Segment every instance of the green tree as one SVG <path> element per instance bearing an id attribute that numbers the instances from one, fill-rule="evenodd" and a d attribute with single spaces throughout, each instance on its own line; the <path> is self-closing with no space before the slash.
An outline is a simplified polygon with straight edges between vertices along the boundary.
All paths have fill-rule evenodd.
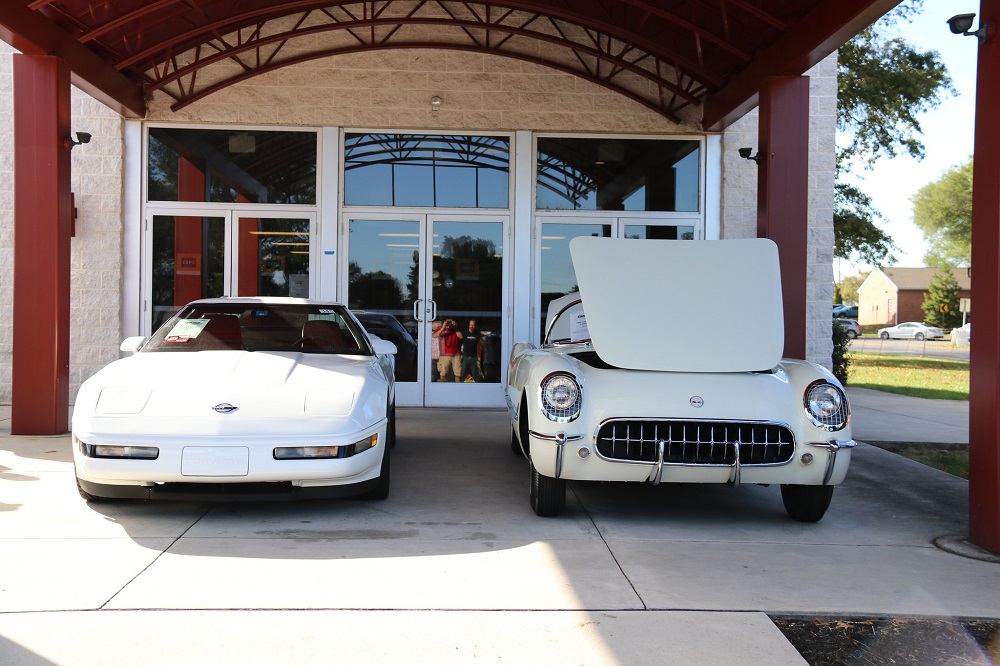
<path id="1" fill-rule="evenodd" d="M 843 277 L 836 285 L 843 303 L 858 303 L 858 290 L 860 286 L 867 278 L 870 272 L 863 272 L 856 275 L 851 275 Z"/>
<path id="2" fill-rule="evenodd" d="M 928 250 L 924 257 L 928 265 L 946 267 L 971 266 L 971 232 L 973 160 L 971 156 L 966 163 L 952 167 L 937 180 L 924 186 L 911 197 L 914 214 L 914 222 L 928 242 Z"/>
<path id="3" fill-rule="evenodd" d="M 876 266 L 894 263 L 893 251 L 897 250 L 890 237 L 875 224 L 882 216 L 859 188 L 843 181 L 854 165 L 869 169 L 880 158 L 908 154 L 917 159 L 924 156 L 919 115 L 938 106 L 944 93 L 955 94 L 948 72 L 936 51 L 918 51 L 895 32 L 901 23 L 909 23 L 923 8 L 923 0 L 912 0 L 903 3 L 841 47 L 839 55 L 837 128 L 841 134 L 842 145 L 838 148 L 834 222 L 836 242 L 834 256 L 853 261 L 859 260 Z"/>
<path id="4" fill-rule="evenodd" d="M 928 288 L 928 292 L 921 307 L 925 314 L 925 322 L 946 329 L 950 329 L 961 325 L 960 300 L 960 286 L 951 271 L 945 268 L 940 268 L 932 278 Z"/>

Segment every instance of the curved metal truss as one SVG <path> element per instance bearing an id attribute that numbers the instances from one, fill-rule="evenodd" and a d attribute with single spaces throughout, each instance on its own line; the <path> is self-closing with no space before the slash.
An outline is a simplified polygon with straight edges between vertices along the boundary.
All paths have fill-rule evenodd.
<path id="1" fill-rule="evenodd" d="M 755 50 L 780 36 L 799 15 L 785 3 L 742 0 L 693 0 L 675 3 L 640 0 L 512 0 L 477 2 L 458 0 L 395 0 L 340 2 L 309 0 L 120 0 L 36 0 L 27 6 L 44 14 L 129 77 L 142 81 L 145 91 L 161 91 L 174 99 L 173 110 L 180 109 L 232 84 L 293 64 L 338 55 L 388 49 L 438 49 L 470 51 L 517 59 L 569 73 L 626 96 L 676 122 L 682 109 L 697 104 L 725 83 L 732 72 L 748 66 Z"/>

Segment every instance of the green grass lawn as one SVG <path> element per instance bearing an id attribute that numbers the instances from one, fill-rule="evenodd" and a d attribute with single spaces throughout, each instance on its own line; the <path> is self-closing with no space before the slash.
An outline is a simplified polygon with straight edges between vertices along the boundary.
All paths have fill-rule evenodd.
<path id="1" fill-rule="evenodd" d="M 850 362 L 847 385 L 924 398 L 969 400 L 969 362 L 917 357 L 851 352 L 849 356 Z"/>
<path id="2" fill-rule="evenodd" d="M 852 352 L 849 356 L 850 360 L 848 385 L 925 398 L 969 400 L 969 362 L 925 358 Z M 894 452 L 927 465 L 963 478 L 968 479 L 968 447 L 924 446 L 889 448 Z"/>

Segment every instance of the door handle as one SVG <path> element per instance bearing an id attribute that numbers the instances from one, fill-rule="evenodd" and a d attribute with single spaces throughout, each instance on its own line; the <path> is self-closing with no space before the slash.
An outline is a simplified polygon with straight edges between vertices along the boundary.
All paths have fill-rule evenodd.
<path id="1" fill-rule="evenodd" d="M 421 303 L 423 302 L 422 299 L 414 300 L 413 309 L 413 317 L 415 321 L 420 322 L 424 321 L 421 316 L 422 310 Z"/>
<path id="2" fill-rule="evenodd" d="M 432 300 L 428 301 L 431 306 L 431 311 L 430 320 L 433 321 L 437 318 L 437 306 L 436 301 Z"/>

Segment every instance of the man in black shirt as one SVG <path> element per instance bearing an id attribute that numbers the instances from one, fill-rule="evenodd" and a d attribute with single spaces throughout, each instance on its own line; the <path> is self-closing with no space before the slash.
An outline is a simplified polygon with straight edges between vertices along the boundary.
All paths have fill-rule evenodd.
<path id="1" fill-rule="evenodd" d="M 479 369 L 479 361 L 481 352 L 482 340 L 482 335 L 477 329 L 477 323 L 475 319 L 470 319 L 468 323 L 468 328 L 463 337 L 461 343 L 461 381 L 466 381 L 471 377 L 472 381 L 477 382 L 481 381 Z"/>

